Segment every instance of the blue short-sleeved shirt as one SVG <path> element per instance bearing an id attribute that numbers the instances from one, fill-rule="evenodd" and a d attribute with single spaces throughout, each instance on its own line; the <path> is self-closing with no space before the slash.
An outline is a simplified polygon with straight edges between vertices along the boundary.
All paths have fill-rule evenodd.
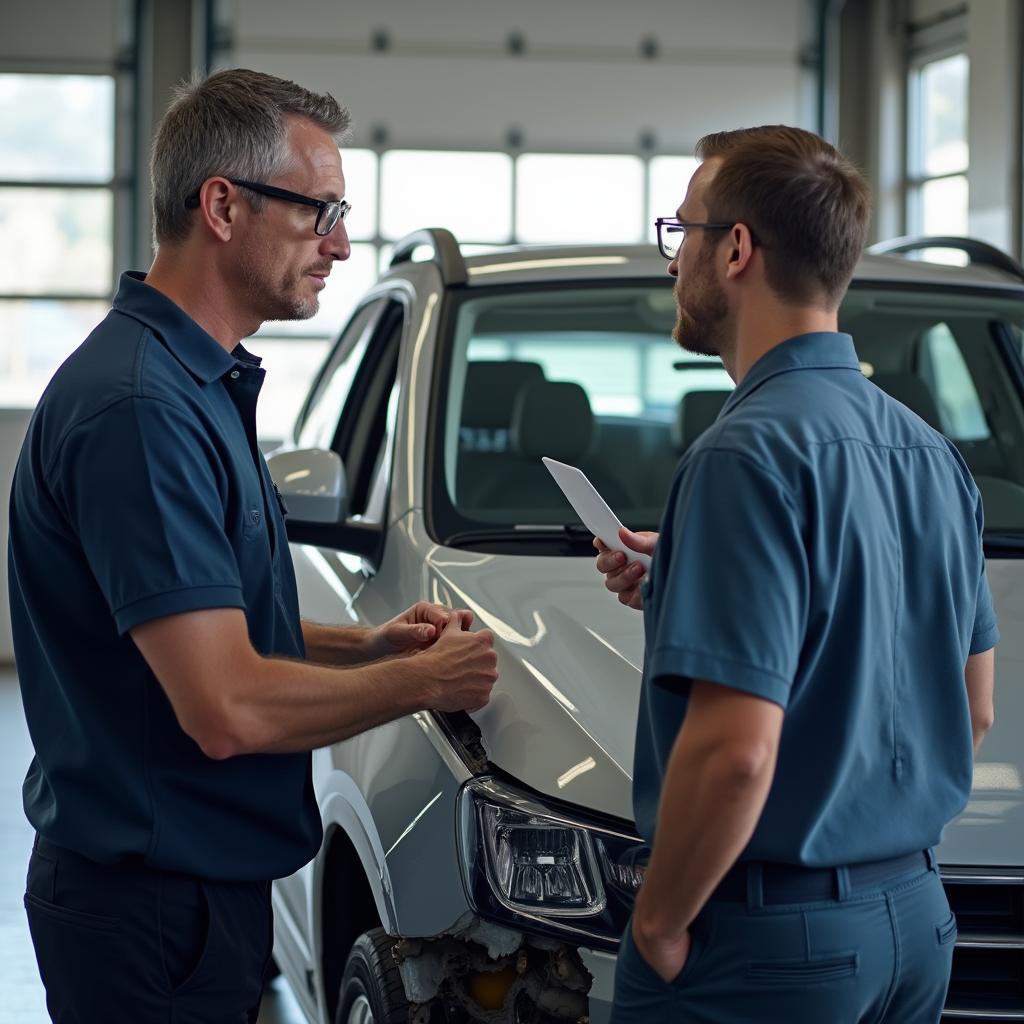
<path id="1" fill-rule="evenodd" d="M 761 819 L 742 858 L 828 867 L 895 856 L 932 846 L 969 797 L 973 767 L 971 727 L 964 678 L 965 659 L 999 642 L 985 571 L 980 497 L 963 459 L 951 443 L 863 376 L 849 335 L 816 332 L 791 339 L 763 355 L 729 398 L 715 424 L 686 452 L 674 477 L 644 599 L 646 654 L 635 755 L 634 799 L 638 828 L 653 843 L 658 802 L 667 762 L 686 712 L 689 679 L 706 679 L 773 701 L 786 709 L 776 773 Z"/>
<path id="2" fill-rule="evenodd" d="M 218 607 L 243 608 L 253 646 L 263 655 L 304 657 L 295 583 L 279 501 L 256 441 L 255 409 L 265 370 L 240 345 L 231 355 L 169 299 L 144 283 L 143 274 L 124 275 L 110 313 L 56 373 L 34 413 L 15 474 L 10 509 L 9 578 L 15 650 L 26 715 L 36 754 L 23 787 L 26 813 L 40 835 L 103 863 L 139 857 L 152 866 L 214 878 L 241 880 L 281 877 L 312 858 L 322 838 L 308 754 L 243 755 L 220 761 L 209 759 L 179 725 L 169 701 L 127 632 L 141 623 L 172 614 Z"/>

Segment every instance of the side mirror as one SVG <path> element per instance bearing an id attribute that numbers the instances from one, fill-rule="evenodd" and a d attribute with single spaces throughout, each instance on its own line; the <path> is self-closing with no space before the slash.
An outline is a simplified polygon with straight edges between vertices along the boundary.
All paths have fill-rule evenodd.
<path id="1" fill-rule="evenodd" d="M 302 449 L 274 453 L 266 460 L 271 475 L 287 506 L 289 527 L 303 524 L 336 525 L 344 521 L 347 510 L 347 486 L 344 467 L 341 459 L 335 452 L 322 449 Z"/>

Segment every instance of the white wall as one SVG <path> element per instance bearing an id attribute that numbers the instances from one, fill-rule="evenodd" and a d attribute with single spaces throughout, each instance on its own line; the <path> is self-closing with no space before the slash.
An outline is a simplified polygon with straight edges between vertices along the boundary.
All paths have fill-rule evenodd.
<path id="1" fill-rule="evenodd" d="M 969 156 L 969 234 L 1013 253 L 1019 244 L 1015 214 L 1021 200 L 1021 99 L 1022 17 L 1020 0 L 973 0 L 968 10 L 967 51 L 970 62 L 968 128 Z"/>
<path id="2" fill-rule="evenodd" d="M 485 0 L 379 0 L 372 4 L 339 4 L 331 0 L 283 4 L 275 0 L 237 0 L 233 48 L 222 63 L 252 67 L 294 79 L 311 88 L 329 91 L 352 110 L 356 123 L 353 145 L 371 145 L 374 126 L 385 127 L 391 147 L 504 148 L 510 127 L 522 132 L 524 149 L 636 151 L 642 130 L 655 133 L 658 151 L 688 153 L 701 134 L 718 129 L 770 122 L 810 123 L 813 111 L 801 110 L 800 46 L 813 27 L 803 23 L 804 0 L 633 0 L 519 0 L 514 4 Z M 525 37 L 525 54 L 509 56 L 504 43 L 512 31 Z M 374 53 L 370 39 L 378 29 L 390 34 L 391 50 Z M 660 57 L 650 60 L 640 55 L 641 40 L 657 39 Z"/>
<path id="3" fill-rule="evenodd" d="M 44 3 L 35 3 L 28 0 L 0 0 L 0 71 L 4 61 L 17 62 L 24 71 L 26 62 L 50 63 L 64 61 L 74 62 L 84 67 L 92 63 L 108 65 L 116 52 L 119 0 L 89 0 L 85 4 L 78 0 L 48 0 Z"/>

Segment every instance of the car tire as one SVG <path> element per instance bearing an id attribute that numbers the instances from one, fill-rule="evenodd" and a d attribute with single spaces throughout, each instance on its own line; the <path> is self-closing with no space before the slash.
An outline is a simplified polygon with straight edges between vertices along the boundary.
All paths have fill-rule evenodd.
<path id="1" fill-rule="evenodd" d="M 396 940 L 379 927 L 362 934 L 352 946 L 341 983 L 335 1024 L 408 1024 L 410 1008 L 398 968 L 392 952 Z"/>

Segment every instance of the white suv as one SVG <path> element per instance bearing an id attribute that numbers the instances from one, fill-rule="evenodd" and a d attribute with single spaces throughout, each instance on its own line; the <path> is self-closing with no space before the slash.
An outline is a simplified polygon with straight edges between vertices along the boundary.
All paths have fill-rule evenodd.
<path id="1" fill-rule="evenodd" d="M 648 855 L 631 822 L 631 769 L 643 646 L 641 616 L 614 601 L 595 572 L 589 537 L 538 460 L 544 454 L 582 467 L 627 525 L 655 530 L 678 456 L 715 417 L 732 384 L 718 360 L 685 354 L 668 339 L 675 315 L 670 279 L 655 247 L 524 249 L 464 258 L 448 231 L 420 231 L 398 244 L 390 271 L 366 294 L 317 378 L 287 446 L 269 460 L 290 509 L 288 524 L 303 616 L 321 622 L 378 624 L 420 599 L 469 608 L 495 634 L 500 676 L 490 704 L 476 715 L 419 713 L 314 753 L 314 778 L 327 836 L 316 860 L 275 887 L 276 959 L 309 1019 L 319 1024 L 604 1021 L 609 1016 L 616 949 Z M 969 258 L 968 266 L 935 265 L 895 255 L 865 255 L 841 311 L 841 328 L 853 334 L 864 373 L 955 441 L 975 475 L 986 505 L 989 573 L 1003 637 L 998 657 L 997 724 L 984 745 L 969 809 L 948 829 L 939 857 L 960 930 L 947 1009 L 949 1019 L 1024 1021 L 1024 760 L 1020 738 L 1024 701 L 1016 683 L 1024 648 L 1024 462 L 1024 271 L 1009 257 L 975 241 L 932 240 Z M 890 253 L 922 249 L 920 239 L 888 246 Z"/>

